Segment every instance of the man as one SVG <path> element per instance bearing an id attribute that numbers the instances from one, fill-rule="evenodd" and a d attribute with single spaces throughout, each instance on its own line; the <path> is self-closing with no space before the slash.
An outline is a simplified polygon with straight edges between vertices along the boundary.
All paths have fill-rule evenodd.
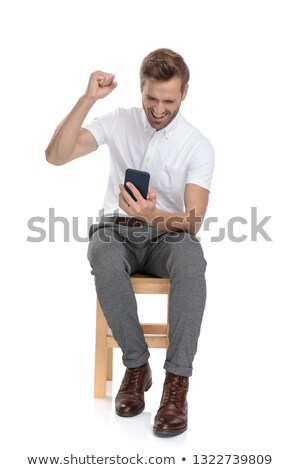
<path id="1" fill-rule="evenodd" d="M 188 417 L 186 397 L 199 335 L 206 297 L 205 271 L 206 263 L 199 240 L 195 236 L 201 226 L 207 207 L 213 169 L 214 155 L 210 142 L 180 115 L 180 107 L 188 92 L 189 70 L 183 58 L 178 54 L 168 49 L 159 49 L 149 54 L 143 61 L 140 70 L 140 80 L 142 99 L 142 108 L 120 109 L 93 120 L 89 125 L 82 127 L 83 122 L 94 103 L 110 94 L 117 86 L 114 75 L 98 71 L 92 73 L 85 93 L 58 127 L 46 151 L 46 159 L 52 164 L 61 165 L 94 151 L 102 144 L 108 144 L 111 159 L 109 180 L 104 202 L 104 219 L 91 228 L 88 255 L 95 281 L 97 294 L 108 323 L 123 353 L 123 362 L 126 367 L 125 375 L 115 401 L 116 412 L 119 416 L 128 417 L 136 416 L 145 409 L 144 394 L 152 385 L 151 370 L 148 360 L 150 356 L 138 318 L 136 300 L 130 284 L 130 275 L 139 272 L 170 278 L 171 283 L 169 327 L 169 345 L 164 366 L 166 373 L 161 402 L 154 423 L 154 432 L 159 436 L 174 436 L 187 430 Z M 127 183 L 135 198 L 131 197 L 122 183 L 127 167 L 149 172 L 151 177 L 147 200 L 143 198 L 133 184 Z"/>

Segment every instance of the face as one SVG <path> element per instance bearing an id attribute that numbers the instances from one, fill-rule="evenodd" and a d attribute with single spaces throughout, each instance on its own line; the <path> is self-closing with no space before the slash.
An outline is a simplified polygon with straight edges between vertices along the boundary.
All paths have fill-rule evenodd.
<path id="1" fill-rule="evenodd" d="M 181 102 L 185 99 L 188 88 L 188 84 L 181 93 L 181 77 L 176 76 L 168 81 L 161 81 L 146 79 L 141 86 L 143 108 L 150 124 L 155 130 L 160 130 L 166 127 L 176 116 L 181 106 Z"/>

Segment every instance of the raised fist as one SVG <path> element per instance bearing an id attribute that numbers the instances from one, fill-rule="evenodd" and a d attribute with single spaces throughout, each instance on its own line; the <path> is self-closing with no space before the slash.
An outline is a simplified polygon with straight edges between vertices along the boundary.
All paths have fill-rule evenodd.
<path id="1" fill-rule="evenodd" d="M 116 77 L 112 74 L 107 73 L 100 71 L 96 71 L 91 74 L 85 94 L 88 98 L 97 99 L 102 99 L 110 93 L 116 88 L 117 84 L 114 79 Z"/>

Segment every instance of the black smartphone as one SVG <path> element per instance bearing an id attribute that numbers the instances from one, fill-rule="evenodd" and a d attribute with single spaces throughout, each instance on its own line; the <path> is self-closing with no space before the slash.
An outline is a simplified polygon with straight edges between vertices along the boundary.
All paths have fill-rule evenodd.
<path id="1" fill-rule="evenodd" d="M 138 190 L 144 198 L 145 199 L 147 199 L 148 189 L 149 185 L 150 175 L 148 172 L 132 169 L 130 169 L 130 168 L 126 170 L 125 177 L 124 186 L 127 191 L 134 200 L 136 201 L 135 197 L 131 191 L 127 186 L 126 184 L 127 182 L 131 182 Z"/>

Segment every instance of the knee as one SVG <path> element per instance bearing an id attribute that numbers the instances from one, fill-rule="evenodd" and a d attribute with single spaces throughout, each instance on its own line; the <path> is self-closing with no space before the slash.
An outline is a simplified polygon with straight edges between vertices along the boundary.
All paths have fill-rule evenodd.
<path id="1" fill-rule="evenodd" d="M 87 256 L 91 266 L 95 270 L 102 269 L 106 270 L 110 267 L 113 267 L 115 271 L 119 265 L 123 265 L 124 255 L 121 244 L 112 240 L 110 242 L 106 242 L 98 238 L 91 241 L 88 248 L 88 252 Z"/>
<path id="2" fill-rule="evenodd" d="M 169 244 L 170 255 L 168 260 L 170 269 L 173 269 L 176 275 L 180 275 L 181 272 L 183 276 L 196 275 L 203 275 L 205 272 L 207 263 L 205 259 L 201 245 L 198 239 L 192 235 L 186 232 L 180 232 L 178 237 L 170 237 Z"/>

